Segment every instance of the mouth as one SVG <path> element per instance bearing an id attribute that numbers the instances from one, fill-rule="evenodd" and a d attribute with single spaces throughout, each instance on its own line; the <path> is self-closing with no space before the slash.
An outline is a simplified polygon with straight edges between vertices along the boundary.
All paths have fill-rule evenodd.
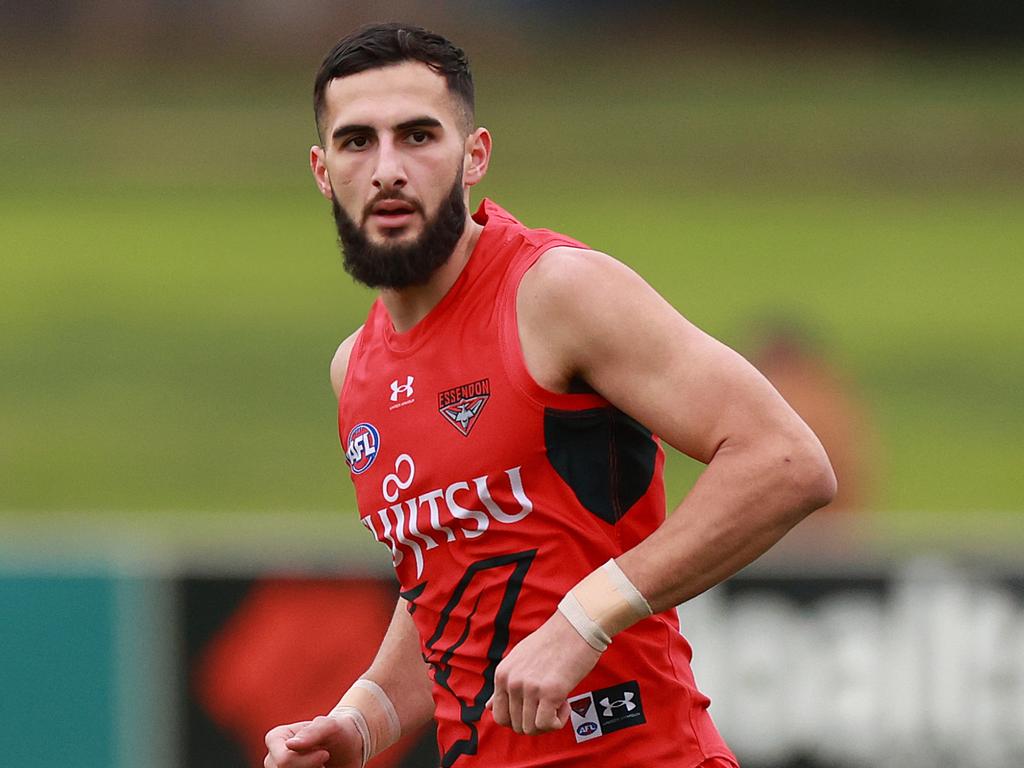
<path id="1" fill-rule="evenodd" d="M 417 207 L 413 204 L 404 200 L 396 199 L 389 199 L 379 201 L 371 206 L 370 215 L 379 226 L 389 228 L 406 226 L 417 212 Z"/>

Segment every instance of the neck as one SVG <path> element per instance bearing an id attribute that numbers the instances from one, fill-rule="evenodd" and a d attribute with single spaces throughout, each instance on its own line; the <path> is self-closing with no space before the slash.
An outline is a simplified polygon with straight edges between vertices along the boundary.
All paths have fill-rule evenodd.
<path id="1" fill-rule="evenodd" d="M 380 297 L 390 317 L 395 330 L 399 333 L 404 333 L 410 330 L 425 317 L 441 300 L 455 283 L 467 263 L 483 229 L 467 212 L 466 226 L 449 259 L 434 273 L 426 284 L 402 289 L 386 289 L 381 291 Z"/>

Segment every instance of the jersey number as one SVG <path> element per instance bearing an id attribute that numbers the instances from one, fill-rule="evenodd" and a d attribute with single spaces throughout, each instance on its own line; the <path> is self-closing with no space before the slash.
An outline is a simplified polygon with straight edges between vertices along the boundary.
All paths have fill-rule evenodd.
<path id="1" fill-rule="evenodd" d="M 478 743 L 477 725 L 483 714 L 485 704 L 494 691 L 494 672 L 509 645 L 511 617 L 525 578 L 536 553 L 535 549 L 478 561 L 469 566 L 457 585 L 442 612 L 436 629 L 425 645 L 428 651 L 424 658 L 434 668 L 434 681 L 453 696 L 459 704 L 461 720 L 469 732 L 446 748 L 441 756 L 441 768 L 450 768 L 460 756 L 476 754 Z M 479 690 L 471 701 L 466 701 L 452 689 L 450 660 L 467 639 L 472 631 L 475 639 L 491 633 Z M 499 601 L 485 600 L 487 593 L 480 588 L 473 590 L 474 580 L 482 574 L 492 584 L 504 582 L 504 591 Z M 464 600 L 468 609 L 465 619 L 452 622 L 452 613 Z M 495 569 L 509 570 L 509 574 L 499 577 L 486 573 Z M 459 689 L 467 690 L 466 684 L 460 681 Z M 488 607 L 481 609 L 482 600 Z"/>

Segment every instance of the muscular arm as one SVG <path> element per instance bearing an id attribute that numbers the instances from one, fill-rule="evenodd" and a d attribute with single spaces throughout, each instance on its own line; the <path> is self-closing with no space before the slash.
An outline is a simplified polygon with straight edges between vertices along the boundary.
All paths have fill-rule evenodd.
<path id="1" fill-rule="evenodd" d="M 645 425 L 672 446 L 708 465 L 691 491 L 663 525 L 617 561 L 656 612 L 677 605 L 725 579 L 763 553 L 808 513 L 828 502 L 834 493 L 835 479 L 819 440 L 766 380 L 738 354 L 689 323 L 628 267 L 600 253 L 559 247 L 545 254 L 523 279 L 517 302 L 520 334 L 528 368 L 541 385 L 564 392 L 573 378 L 582 378 L 616 406 Z"/>
<path id="2" fill-rule="evenodd" d="M 435 710 L 431 692 L 432 687 L 427 668 L 421 654 L 418 634 L 408 610 L 408 603 L 403 598 L 399 598 L 389 627 L 374 661 L 363 677 L 373 680 L 386 692 L 393 703 L 398 714 L 403 734 L 408 734 L 430 721 Z"/>
<path id="3" fill-rule="evenodd" d="M 429 721 L 433 714 L 431 683 L 420 650 L 419 640 L 405 600 L 399 598 L 390 624 L 373 663 L 362 677 L 376 683 L 390 701 L 397 715 L 399 727 L 396 733 L 386 709 L 378 702 L 363 709 L 357 696 L 366 696 L 365 688 L 353 689 L 346 696 L 330 716 L 320 716 L 312 720 L 278 726 L 266 734 L 268 752 L 264 761 L 265 768 L 351 768 L 362 764 L 364 752 L 383 749 L 402 733 L 410 733 Z M 351 352 L 360 331 L 356 331 L 340 345 L 331 364 L 331 382 L 336 395 L 340 398 Z M 353 707 L 362 714 L 358 719 L 352 713 Z M 371 727 L 367 720 L 378 718 Z"/>
<path id="4" fill-rule="evenodd" d="M 736 352 L 694 327 L 625 265 L 597 252 L 560 248 L 547 252 L 523 278 L 517 302 L 520 334 L 527 367 L 543 386 L 562 392 L 573 377 L 583 378 L 603 396 L 682 452 L 708 465 L 674 514 L 648 538 L 617 561 L 656 612 L 674 606 L 710 588 L 762 554 L 807 514 L 828 502 L 835 492 L 835 479 L 818 439 L 762 375 Z"/>
<path id="5" fill-rule="evenodd" d="M 312 720 L 278 726 L 268 732 L 265 739 L 268 751 L 264 761 L 264 768 L 355 768 L 363 764 L 364 750 L 382 751 L 402 733 L 410 733 L 429 721 L 433 713 L 430 682 L 419 649 L 417 634 L 407 609 L 407 602 L 400 597 L 390 625 L 373 664 L 362 677 L 376 683 L 390 700 L 398 717 L 399 727 L 396 733 L 390 725 L 366 727 L 366 721 L 373 717 L 389 719 L 379 705 L 367 708 L 357 707 L 362 713 L 365 737 L 352 714 L 339 706 L 330 715 L 317 717 Z M 374 733 L 389 734 L 383 742 L 375 740 Z"/>
<path id="6" fill-rule="evenodd" d="M 681 451 L 708 465 L 676 512 L 639 544 L 616 559 L 618 566 L 656 613 L 672 607 L 724 580 L 767 550 L 805 515 L 828 502 L 834 493 L 835 478 L 818 439 L 764 378 L 739 355 L 693 326 L 629 269 L 602 253 L 559 247 L 545 253 L 523 279 L 516 301 L 521 343 L 527 367 L 539 384 L 555 392 L 567 392 L 572 381 L 582 379 L 609 401 Z M 490 703 L 496 721 L 528 735 L 561 727 L 569 716 L 566 696 L 598 662 L 600 654 L 558 610 L 542 626 L 515 646 L 495 670 L 495 692 Z"/>
<path id="7" fill-rule="evenodd" d="M 430 681 L 425 663 L 422 658 L 416 628 L 408 612 L 408 604 L 406 600 L 399 598 L 389 627 L 373 663 L 364 675 L 381 686 L 391 699 L 399 716 L 403 733 L 407 733 L 429 721 L 433 714 L 433 706 Z M 331 362 L 330 371 L 332 386 L 336 396 L 340 398 L 351 353 L 361 331 L 361 327 L 341 343 Z"/>

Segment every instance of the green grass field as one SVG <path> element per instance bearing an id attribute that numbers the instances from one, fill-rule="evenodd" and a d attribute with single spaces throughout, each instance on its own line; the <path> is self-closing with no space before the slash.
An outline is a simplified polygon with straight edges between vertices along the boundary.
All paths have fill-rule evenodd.
<path id="1" fill-rule="evenodd" d="M 986 511 L 1024 512 L 1024 312 L 1018 295 L 1024 282 L 1023 66 L 1020 62 L 854 59 L 818 62 L 638 61 L 627 71 L 600 64 L 547 77 L 536 60 L 517 78 L 481 67 L 479 116 L 495 133 L 496 155 L 483 190 L 532 225 L 561 229 L 630 263 L 691 319 L 742 351 L 755 318 L 782 312 L 799 318 L 825 340 L 828 356 L 856 382 L 874 413 L 882 447 L 873 509 L 891 515 L 918 513 L 922 528 Z M 282 511 L 329 517 L 354 506 L 335 430 L 326 366 L 338 341 L 360 322 L 372 298 L 341 271 L 328 210 L 307 179 L 306 156 L 312 137 L 306 72 L 267 79 L 193 71 L 87 69 L 65 78 L 27 68 L 0 79 L 5 115 L 0 124 L 0 251 L 3 255 L 0 512 L 9 519 L 53 512 L 181 513 L 194 520 L 217 512 Z M 681 495 L 699 468 L 675 456 L 670 463 L 670 498 Z"/>

